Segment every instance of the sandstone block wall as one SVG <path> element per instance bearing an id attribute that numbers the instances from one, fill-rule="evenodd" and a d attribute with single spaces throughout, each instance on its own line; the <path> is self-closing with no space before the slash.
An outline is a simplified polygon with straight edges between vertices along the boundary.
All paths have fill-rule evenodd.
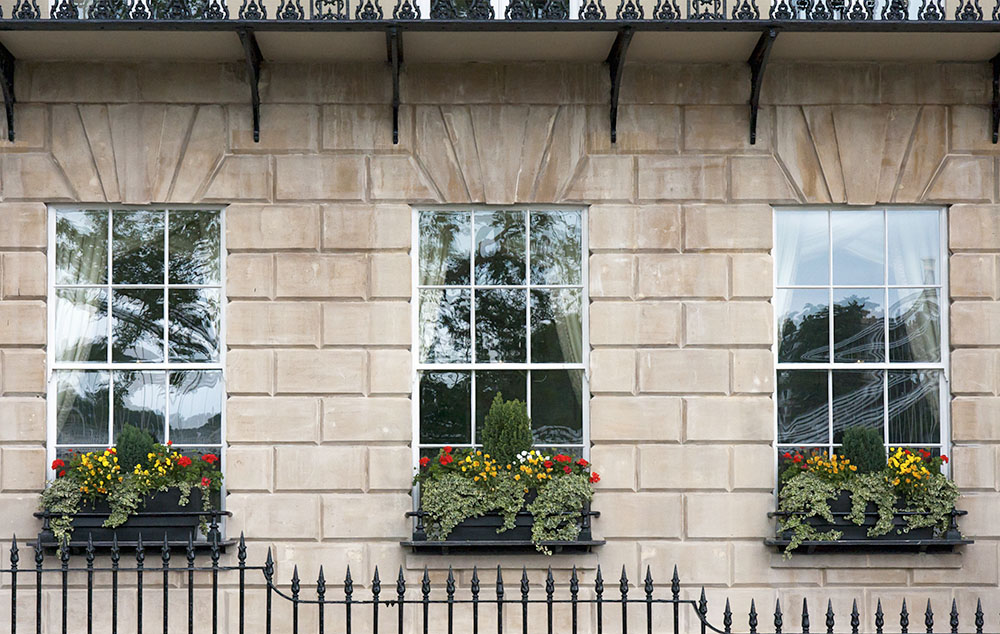
<path id="1" fill-rule="evenodd" d="M 411 422 L 411 205 L 560 203 L 587 206 L 590 226 L 591 420 L 594 465 L 604 475 L 594 506 L 605 513 L 594 530 L 608 545 L 582 558 L 529 558 L 531 569 L 625 565 L 634 580 L 650 565 L 656 579 L 666 581 L 676 561 L 685 580 L 734 597 L 733 610 L 746 611 L 750 597 L 793 605 L 803 596 L 859 597 L 869 611 L 876 596 L 944 603 L 955 597 L 964 613 L 979 592 L 997 613 L 998 537 L 996 514 L 1000 441 L 1000 196 L 997 191 L 998 147 L 989 143 L 988 65 L 774 64 L 765 79 L 756 146 L 748 144 L 748 71 L 742 66 L 627 66 L 616 145 L 609 142 L 606 69 L 599 65 L 408 65 L 403 72 L 400 144 L 391 145 L 390 74 L 384 66 L 265 65 L 261 141 L 253 144 L 242 65 L 36 64 L 18 68 L 17 143 L 0 142 L 0 504 L 0 537 L 34 534 L 33 510 L 44 479 L 46 202 L 220 203 L 227 206 L 227 479 L 231 534 L 246 531 L 254 558 L 273 546 L 280 575 L 289 576 L 292 563 L 393 571 L 402 564 L 414 580 L 426 564 L 440 583 L 451 564 L 466 584 L 472 558 L 412 556 L 397 544 L 408 535 Z M 963 491 L 964 529 L 977 543 L 958 554 L 796 557 L 788 563 L 762 545 L 773 503 L 772 204 L 950 204 L 953 473 Z M 499 561 L 520 566 L 521 558 L 478 559 L 481 569 Z"/>

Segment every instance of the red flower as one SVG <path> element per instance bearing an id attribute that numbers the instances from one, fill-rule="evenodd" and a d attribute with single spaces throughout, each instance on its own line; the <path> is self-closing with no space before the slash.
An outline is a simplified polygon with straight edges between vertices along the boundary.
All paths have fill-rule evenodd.
<path id="1" fill-rule="evenodd" d="M 785 459 L 792 459 L 792 455 L 790 452 L 786 452 L 781 456 Z"/>
<path id="2" fill-rule="evenodd" d="M 63 460 L 57 458 L 53 461 L 51 465 L 51 470 L 55 470 L 66 466 Z"/>
<path id="3" fill-rule="evenodd" d="M 445 454 L 440 456 L 439 461 L 442 466 L 445 466 L 453 462 L 453 457 L 449 454 Z"/>
<path id="4" fill-rule="evenodd" d="M 571 462 L 572 458 L 570 456 L 562 454 L 558 454 L 553 458 L 558 462 Z"/>
<path id="5" fill-rule="evenodd" d="M 543 466 L 546 468 L 551 468 L 555 465 L 554 464 L 551 460 L 547 460 L 543 462 Z"/>
<path id="6" fill-rule="evenodd" d="M 191 465 L 192 461 L 190 457 L 186 456 L 182 456 L 178 458 L 177 463 L 181 467 L 186 467 Z"/>
<path id="7" fill-rule="evenodd" d="M 66 475 L 66 471 L 64 470 L 62 470 L 58 472 L 57 477 L 62 477 Z"/>
<path id="8" fill-rule="evenodd" d="M 799 463 L 803 460 L 802 459 L 801 455 L 796 454 L 792 459 L 794 463 Z"/>
<path id="9" fill-rule="evenodd" d="M 166 445 L 169 447 L 173 445 L 172 441 L 167 441 Z"/>
<path id="10" fill-rule="evenodd" d="M 943 454 L 942 453 L 941 458 L 944 463 L 948 463 L 949 462 L 949 458 L 945 455 Z"/>
<path id="11" fill-rule="evenodd" d="M 589 478 L 590 483 L 596 483 L 600 481 L 600 477 L 598 473 L 594 472 L 592 474 L 591 472 L 590 480 Z"/>
<path id="12" fill-rule="evenodd" d="M 445 454 L 451 454 L 453 450 L 454 449 L 450 446 L 445 446 L 443 450 Z"/>
<path id="13" fill-rule="evenodd" d="M 931 456 L 931 452 L 928 451 L 920 448 L 919 452 L 922 458 L 925 459 L 929 459 Z"/>
<path id="14" fill-rule="evenodd" d="M 585 468 L 589 466 L 589 464 L 586 460 L 581 458 L 575 463 L 579 466 Z"/>
<path id="15" fill-rule="evenodd" d="M 211 465 L 213 465 L 220 459 L 214 454 L 209 453 L 202 456 L 201 455 L 201 459 Z"/>
<path id="16" fill-rule="evenodd" d="M 564 470 L 566 474 L 572 473 L 572 468 L 569 466 L 564 466 Z"/>
<path id="17" fill-rule="evenodd" d="M 419 463 L 422 468 L 427 466 L 430 462 L 430 458 L 425 456 L 420 459 Z"/>
<path id="18" fill-rule="evenodd" d="M 211 479 L 207 477 L 203 477 L 201 481 L 201 485 L 204 487 L 209 487 L 211 484 Z"/>

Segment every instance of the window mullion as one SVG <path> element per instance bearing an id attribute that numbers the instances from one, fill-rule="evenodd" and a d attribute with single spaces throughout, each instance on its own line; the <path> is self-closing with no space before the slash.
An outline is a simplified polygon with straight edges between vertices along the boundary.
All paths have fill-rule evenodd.
<path id="1" fill-rule="evenodd" d="M 114 410 L 115 394 L 114 390 L 113 351 L 114 344 L 113 337 L 113 321 L 114 317 L 112 288 L 113 282 L 113 233 L 114 213 L 113 209 L 108 209 L 107 225 L 108 229 L 107 264 L 106 280 L 107 286 L 107 334 L 106 357 L 108 366 L 109 388 L 108 411 L 108 446 L 114 446 Z"/>

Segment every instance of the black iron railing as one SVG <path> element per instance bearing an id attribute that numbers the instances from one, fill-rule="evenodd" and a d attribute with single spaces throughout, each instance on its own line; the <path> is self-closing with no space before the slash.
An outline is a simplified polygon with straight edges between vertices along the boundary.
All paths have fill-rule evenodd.
<path id="1" fill-rule="evenodd" d="M 90 543 L 75 555 L 67 547 L 47 556 L 41 543 L 34 544 L 32 565 L 21 562 L 22 547 L 14 540 L 10 548 L 8 568 L 0 569 L 0 585 L 10 596 L 10 632 L 95 632 L 95 613 L 110 620 L 106 631 L 168 631 L 177 618 L 189 632 L 269 633 L 277 629 L 299 634 L 309 616 L 309 631 L 363 634 L 418 632 L 439 634 L 502 632 L 507 627 L 523 634 L 602 632 L 606 626 L 623 632 L 682 632 L 809 633 L 812 623 L 807 599 L 789 615 L 776 600 L 773 613 L 752 601 L 745 617 L 734 615 L 728 598 L 711 610 L 704 587 L 697 598 L 685 598 L 676 566 L 667 587 L 656 586 L 649 567 L 639 584 L 631 583 L 623 566 L 619 579 L 605 581 L 600 566 L 586 583 L 574 566 L 566 584 L 558 585 L 550 568 L 541 584 L 522 569 L 512 588 L 499 567 L 485 579 L 473 568 L 466 587 L 460 589 L 453 571 L 435 588 L 425 567 L 417 588 L 408 587 L 402 566 L 393 585 L 384 588 L 376 566 L 367 588 L 357 590 L 349 568 L 335 593 L 320 565 L 316 583 L 305 589 L 296 565 L 286 586 L 278 582 L 270 549 L 262 566 L 247 565 L 247 545 L 241 535 L 234 563 L 223 564 L 221 548 L 214 541 L 205 564 L 190 541 L 180 553 L 166 541 L 146 547 L 141 542 L 128 554 L 114 544 L 107 559 Z M 971 617 L 961 617 L 955 599 L 942 617 L 935 614 L 929 599 L 923 611 L 911 614 L 904 599 L 897 619 L 887 617 L 880 599 L 874 612 L 863 619 L 856 599 L 849 613 L 838 616 L 828 599 L 816 630 L 828 632 L 907 633 L 911 627 L 928 632 L 997 632 L 1000 621 L 988 623 L 980 601 Z M 84 591 L 86 624 L 70 618 L 70 603 Z M 158 593 L 163 610 L 144 615 L 144 599 Z M 220 592 L 237 595 L 233 608 L 222 614 Z M 58 623 L 47 622 L 42 599 L 50 606 L 58 606 Z M 183 594 L 182 608 L 172 610 L 171 592 Z M 210 611 L 210 617 L 195 619 L 196 610 Z M 260 608 L 251 619 L 247 610 L 250 605 Z M 131 611 L 121 609 L 127 594 Z M 73 606 L 72 614 L 82 614 L 81 606 Z M 95 590 L 108 601 L 97 601 Z"/>
<path id="2" fill-rule="evenodd" d="M 246 0 L 232 11 L 227 0 L 93 0 L 89 2 L 74 0 L 54 0 L 45 11 L 37 0 L 17 0 L 9 16 L 0 14 L 0 18 L 25 21 L 48 19 L 60 22 L 84 20 L 135 22 L 203 20 L 216 22 L 234 20 L 249 22 L 344 21 L 358 22 L 467 21 L 573 21 L 595 22 L 606 21 L 648 23 L 686 21 L 781 22 L 809 21 L 860 24 L 868 22 L 967 22 L 1000 21 L 1000 4 L 989 0 L 959 0 L 949 13 L 945 0 L 682 0 L 657 0 L 651 11 L 638 0 L 505 0 L 496 4 L 491 0 L 430 0 L 426 3 L 415 0 Z"/>

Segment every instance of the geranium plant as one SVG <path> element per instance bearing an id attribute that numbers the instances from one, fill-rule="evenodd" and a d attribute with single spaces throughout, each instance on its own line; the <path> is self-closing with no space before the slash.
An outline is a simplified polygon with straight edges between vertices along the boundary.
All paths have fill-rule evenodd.
<path id="1" fill-rule="evenodd" d="M 103 501 L 107 503 L 111 513 L 102 526 L 110 528 L 121 526 L 133 515 L 141 510 L 151 496 L 175 488 L 180 492 L 180 506 L 187 506 L 194 490 L 201 490 L 202 511 L 213 511 L 212 493 L 220 491 L 223 478 L 217 454 L 199 453 L 192 456 L 175 451 L 169 442 L 165 445 L 156 443 L 145 433 L 132 429 L 121 434 L 118 445 L 101 451 L 71 452 L 66 460 L 56 459 L 50 464 L 55 476 L 42 493 L 40 507 L 51 514 L 50 527 L 58 544 L 68 541 L 72 533 L 74 515 Z M 204 517 L 201 522 L 203 531 L 208 530 Z"/>
<path id="2" fill-rule="evenodd" d="M 959 492 L 956 486 L 941 470 L 948 461 L 947 455 L 934 456 L 929 450 L 890 446 L 887 460 L 881 469 L 864 471 L 850 457 L 816 450 L 806 454 L 795 450 L 782 454 L 779 478 L 779 530 L 791 536 L 785 551 L 788 556 L 805 541 L 834 541 L 842 538 L 843 532 L 831 527 L 835 522 L 831 504 L 845 493 L 850 497 L 850 510 L 844 519 L 858 526 L 863 526 L 870 504 L 874 507 L 877 519 L 867 530 L 867 537 L 874 538 L 895 532 L 902 534 L 921 528 L 931 528 L 938 536 L 949 529 Z"/>
<path id="3" fill-rule="evenodd" d="M 518 446 L 511 445 L 511 440 L 520 434 L 484 433 L 484 441 L 494 438 L 504 440 L 499 453 L 512 456 L 511 460 L 499 460 L 490 441 L 481 448 L 454 449 L 449 446 L 442 448 L 435 457 L 422 457 L 415 481 L 420 487 L 421 508 L 426 514 L 426 532 L 430 540 L 445 540 L 462 521 L 496 512 L 504 521 L 497 533 L 514 529 L 517 513 L 526 510 L 532 517 L 531 540 L 539 551 L 550 554 L 543 542 L 575 540 L 579 534 L 582 512 L 593 496 L 593 485 L 601 479 L 585 459 L 561 453 L 551 455 L 530 446 L 530 436 Z M 499 419 L 517 429 L 527 428 L 525 405 L 519 401 L 504 401 L 498 394 L 491 408 L 491 413 L 504 412 Z"/>

